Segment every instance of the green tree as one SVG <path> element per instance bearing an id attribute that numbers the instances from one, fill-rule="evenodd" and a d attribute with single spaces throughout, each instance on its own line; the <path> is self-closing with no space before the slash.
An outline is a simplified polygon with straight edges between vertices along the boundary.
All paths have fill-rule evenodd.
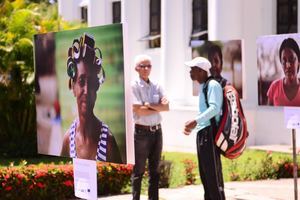
<path id="1" fill-rule="evenodd" d="M 34 86 L 33 37 L 34 34 L 56 31 L 60 29 L 69 29 L 78 27 L 65 22 L 58 17 L 57 4 L 51 4 L 47 1 L 5 0 L 0 0 L 0 91 L 0 156 L 31 156 L 37 154 L 36 145 L 36 122 L 35 109 Z"/>

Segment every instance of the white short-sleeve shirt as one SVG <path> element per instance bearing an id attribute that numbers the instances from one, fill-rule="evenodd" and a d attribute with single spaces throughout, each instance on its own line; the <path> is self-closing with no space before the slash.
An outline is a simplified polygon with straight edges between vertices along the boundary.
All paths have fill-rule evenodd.
<path id="1" fill-rule="evenodd" d="M 146 102 L 152 103 L 157 104 L 155 103 L 160 103 L 161 98 L 164 96 L 162 89 L 159 85 L 150 81 L 149 80 L 149 84 L 142 79 L 140 78 L 134 82 L 132 86 L 133 96 L 133 104 L 139 105 L 143 105 Z M 133 112 L 133 116 L 135 124 L 137 124 L 149 126 L 157 125 L 157 124 L 161 123 L 162 118 L 160 114 L 160 113 L 144 116 L 139 116 L 134 113 Z"/>

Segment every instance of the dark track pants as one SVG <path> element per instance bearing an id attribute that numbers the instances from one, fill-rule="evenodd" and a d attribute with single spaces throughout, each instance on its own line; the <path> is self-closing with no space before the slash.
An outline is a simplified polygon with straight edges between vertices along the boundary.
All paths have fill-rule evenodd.
<path id="1" fill-rule="evenodd" d="M 214 140 L 214 135 L 210 127 L 206 127 L 197 133 L 197 151 L 198 157 L 199 171 L 202 183 L 204 188 L 205 193 L 204 200 L 225 200 L 224 187 L 221 159 L 220 158 L 220 151 L 216 146 Z"/>
<path id="2" fill-rule="evenodd" d="M 134 138 L 135 152 L 135 163 L 131 179 L 132 179 L 132 188 L 133 200 L 140 200 L 141 183 L 145 169 L 146 161 L 148 158 L 149 179 L 149 183 L 148 192 L 149 200 L 158 200 L 159 172 L 159 164 L 161 156 L 162 148 L 162 131 L 163 130 L 159 129 L 154 132 L 148 131 L 141 129 L 135 128 Z"/>

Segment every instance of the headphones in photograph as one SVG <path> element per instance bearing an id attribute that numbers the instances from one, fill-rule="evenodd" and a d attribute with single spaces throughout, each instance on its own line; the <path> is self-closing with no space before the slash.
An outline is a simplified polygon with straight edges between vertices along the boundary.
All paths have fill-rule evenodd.
<path id="1" fill-rule="evenodd" d="M 72 87 L 72 82 L 75 78 L 77 74 L 77 64 L 78 64 L 80 60 L 84 60 L 88 63 L 89 67 L 93 67 L 96 69 L 97 75 L 99 79 L 99 86 L 103 84 L 105 80 L 105 72 L 102 65 L 102 54 L 101 50 L 97 47 L 95 49 L 95 42 L 94 38 L 86 33 L 85 33 L 80 37 L 79 41 L 78 39 L 74 39 L 72 45 L 69 49 L 68 51 L 67 68 L 67 73 L 70 79 L 69 80 L 69 89 L 73 88 Z"/>

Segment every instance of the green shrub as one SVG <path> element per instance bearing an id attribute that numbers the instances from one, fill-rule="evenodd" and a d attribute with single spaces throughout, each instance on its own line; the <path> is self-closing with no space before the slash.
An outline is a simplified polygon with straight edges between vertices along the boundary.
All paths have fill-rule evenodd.
<path id="1" fill-rule="evenodd" d="M 293 163 L 289 155 L 282 154 L 279 156 L 275 156 L 275 154 L 269 151 L 267 152 L 259 152 L 256 157 L 252 156 L 254 155 L 248 156 L 243 157 L 245 158 L 226 161 L 224 162 L 227 164 L 229 181 L 242 181 L 246 180 L 247 181 L 267 179 L 291 178 L 293 177 Z M 300 169 L 298 167 L 298 177 L 300 173 Z"/>
<path id="2" fill-rule="evenodd" d="M 159 188 L 169 188 L 170 184 L 171 176 L 172 162 L 167 160 L 166 161 L 163 155 L 161 162 L 160 160 L 159 169 L 160 173 Z"/>
<path id="3" fill-rule="evenodd" d="M 133 167 L 132 165 L 119 165 L 115 164 L 101 163 L 103 164 L 98 164 L 98 174 L 97 178 L 98 182 L 98 195 L 117 194 L 123 193 L 123 190 L 129 185 L 132 171 Z"/>
<path id="4" fill-rule="evenodd" d="M 196 174 L 195 169 L 197 168 L 197 164 L 192 160 L 188 159 L 187 159 L 183 160 L 183 161 L 185 169 L 185 174 L 186 180 L 185 184 L 188 185 L 190 185 L 195 184 L 196 180 Z"/>
<path id="5" fill-rule="evenodd" d="M 237 175 L 239 178 L 239 180 L 246 180 L 244 181 L 256 180 L 256 174 L 258 173 L 258 169 L 257 160 L 250 157 L 248 157 L 245 161 L 240 164 L 239 167 L 240 171 L 238 170 L 236 171 Z"/>
<path id="6" fill-rule="evenodd" d="M 171 188 L 175 188 L 177 187 L 186 185 L 185 169 L 184 162 L 182 162 L 186 159 L 189 159 L 193 161 L 195 163 L 199 162 L 198 161 L 196 154 L 189 153 L 175 152 L 163 152 L 163 154 L 166 160 L 168 160 L 172 162 L 172 167 L 170 177 L 170 183 L 169 187 Z M 200 180 L 198 171 L 197 169 L 196 176 L 196 180 L 195 184 L 199 184 L 200 182 Z"/>
<path id="7" fill-rule="evenodd" d="M 17 167 L 8 167 L 0 169 L 0 199 L 16 200 L 33 199 L 37 200 L 52 199 L 57 200 L 74 198 L 73 165 L 69 164 L 61 165 L 48 164 L 50 165 L 41 164 L 39 165 L 33 165 Z M 132 170 L 132 165 L 119 165 L 107 163 L 97 163 L 98 175 L 97 179 L 98 181 L 98 195 L 117 194 L 122 193 L 122 189 L 128 186 Z"/>
<path id="8" fill-rule="evenodd" d="M 160 179 L 159 180 L 159 188 L 169 188 L 170 186 L 172 173 L 173 167 L 173 161 L 168 160 L 167 161 L 163 155 L 159 164 Z M 142 187 L 141 189 L 142 193 L 146 193 L 148 190 L 149 173 L 148 168 L 148 162 L 146 163 L 145 172 L 142 181 Z"/>
<path id="9" fill-rule="evenodd" d="M 293 176 L 293 169 L 294 165 L 291 159 L 292 158 L 284 158 L 280 159 L 276 164 L 277 164 L 277 178 L 292 178 Z M 298 167 L 298 178 L 300 174 L 300 169 Z"/>
<path id="10" fill-rule="evenodd" d="M 264 179 L 292 178 L 292 155 L 287 153 L 269 152 L 258 150 L 251 150 L 247 149 L 239 158 L 231 160 L 226 158 L 222 157 L 222 165 L 224 180 L 225 182 L 230 181 L 248 181 Z M 189 159 L 196 163 L 197 163 L 197 155 L 192 153 L 172 152 L 165 152 L 163 153 L 167 160 L 171 160 L 173 164 L 171 176 L 171 182 L 170 187 L 178 187 L 186 184 L 185 170 L 184 161 L 185 159 Z M 199 175 L 196 171 L 196 184 L 200 183 Z M 298 167 L 298 176 L 300 176 L 300 170 Z M 298 155 L 298 164 L 300 160 Z M 198 167 L 196 164 L 196 168 Z"/>
<path id="11" fill-rule="evenodd" d="M 270 152 L 266 152 L 266 153 L 260 163 L 259 161 L 257 173 L 255 179 L 255 180 L 266 179 L 273 179 L 277 178 L 277 166 L 274 162 L 273 160 L 272 153 Z"/>
<path id="12" fill-rule="evenodd" d="M 237 160 L 232 160 L 230 164 L 229 170 L 228 171 L 229 175 L 229 179 L 232 181 L 238 181 L 240 180 L 240 176 L 237 172 L 237 168 L 238 164 L 236 161 Z"/>

